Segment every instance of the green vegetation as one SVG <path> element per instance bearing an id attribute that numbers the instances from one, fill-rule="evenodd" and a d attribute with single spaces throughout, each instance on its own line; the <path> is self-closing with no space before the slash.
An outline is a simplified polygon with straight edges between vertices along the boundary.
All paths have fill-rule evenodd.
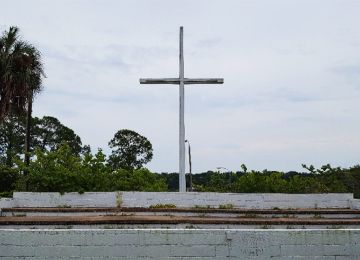
<path id="1" fill-rule="evenodd" d="M 94 191 L 165 191 L 167 188 L 165 182 L 160 176 L 149 171 L 143 168 L 134 170 L 130 169 L 121 169 L 113 170 L 106 162 L 105 156 L 100 149 L 95 155 L 87 154 L 80 156 L 75 155 L 67 144 L 61 144 L 57 150 L 44 152 L 38 149 L 35 152 L 35 158 L 30 164 L 29 169 L 29 175 L 27 180 L 31 191 L 51 191 L 66 192 L 75 191 L 79 192 Z"/>
<path id="2" fill-rule="evenodd" d="M 156 205 L 152 205 L 148 208 L 159 208 L 163 209 L 170 208 L 176 208 L 176 205 L 172 204 L 154 204 Z"/>
<path id="3" fill-rule="evenodd" d="M 56 206 L 59 208 L 71 208 L 71 205 L 63 204 L 61 205 Z"/>
<path id="4" fill-rule="evenodd" d="M 261 224 L 260 229 L 270 229 L 271 227 L 271 226 L 264 224 L 266 225 L 262 225 Z"/>
<path id="5" fill-rule="evenodd" d="M 230 204 L 223 204 L 219 205 L 219 209 L 233 209 L 234 207 L 234 205 L 229 203 Z"/>
<path id="6" fill-rule="evenodd" d="M 328 164 L 318 169 L 311 166 L 312 172 L 290 172 L 286 173 L 266 170 L 262 171 L 249 171 L 227 172 L 223 173 L 210 171 L 192 176 L 193 181 L 193 185 L 197 191 L 210 192 L 256 193 L 342 193 L 347 192 L 354 193 L 358 198 L 360 194 L 359 190 L 360 184 L 360 166 L 357 165 L 348 169 L 344 169 L 339 167 L 333 168 Z M 174 185 L 177 174 L 161 174 L 166 178 L 169 186 L 169 190 L 173 190 Z"/>
<path id="7" fill-rule="evenodd" d="M 25 122 L 25 138 L 17 141 L 24 141 L 24 161 L 26 166 L 29 166 L 30 161 L 31 133 L 32 106 L 34 97 L 42 90 L 42 81 L 45 76 L 40 52 L 32 45 L 20 38 L 18 27 L 10 27 L 9 30 L 4 32 L 0 39 L 0 122 L 4 121 L 5 117 L 11 117 L 15 115 L 23 117 Z M 7 154 L 7 160 L 12 158 L 12 154 Z M 25 168 L 23 174 L 27 176 L 28 172 Z M 14 132 L 19 129 L 9 129 Z M 7 161 L 8 166 L 13 162 Z M 7 152 L 11 152 L 11 149 L 7 149 Z M 27 182 L 24 186 L 28 187 Z"/>
<path id="8" fill-rule="evenodd" d="M 121 169 L 113 170 L 106 161 L 106 157 L 100 149 L 94 156 L 90 153 L 82 154 L 76 154 L 70 146 L 66 143 L 60 143 L 54 151 L 44 151 L 39 148 L 35 149 L 33 158 L 28 167 L 17 157 L 13 158 L 15 162 L 12 167 L 0 163 L 0 192 L 1 196 L 11 195 L 11 191 L 23 191 L 25 190 L 37 192 L 77 192 L 81 193 L 89 191 L 167 191 L 167 186 L 164 179 L 159 175 L 151 172 L 145 168 L 135 169 Z M 121 207 L 121 198 L 117 197 L 117 202 Z M 28 174 L 24 175 L 23 173 L 26 168 Z"/>
<path id="9" fill-rule="evenodd" d="M 325 217 L 319 213 L 315 213 L 313 217 L 314 218 L 318 218 L 316 219 L 323 218 Z"/>
<path id="10" fill-rule="evenodd" d="M 27 167 L 16 153 L 11 159 L 12 167 L 6 164 L 7 151 L 0 150 L 0 155 L 6 158 L 0 162 L 0 197 L 11 196 L 13 191 L 55 192 L 77 192 L 81 193 L 89 191 L 174 191 L 173 182 L 178 174 L 158 174 L 151 172 L 145 168 L 133 169 L 113 168 L 108 161 L 106 156 L 100 149 L 94 154 L 88 151 L 78 153 L 66 143 L 55 144 L 52 149 L 36 147 L 32 155 L 32 160 Z M 359 194 L 358 189 L 360 181 L 360 166 L 355 166 L 348 169 L 334 168 L 326 165 L 314 173 L 300 173 L 294 172 L 286 173 L 265 171 L 259 172 L 255 171 L 230 173 L 209 172 L 193 175 L 193 182 L 198 191 L 225 192 L 241 193 L 245 192 L 292 193 L 318 193 L 347 192 Z M 121 207 L 122 202 L 120 192 L 116 202 Z M 227 205 L 219 205 L 219 208 L 231 208 L 232 204 Z M 26 169 L 28 175 L 23 174 Z M 195 208 L 202 208 L 200 205 Z"/>
<path id="11" fill-rule="evenodd" d="M 42 118 L 32 118 L 31 123 L 32 127 L 31 136 L 31 151 L 37 148 L 43 151 L 55 151 L 61 143 L 67 143 L 74 154 L 79 155 L 82 151 L 86 151 L 87 147 L 82 147 L 82 143 L 80 137 L 75 134 L 73 130 L 61 124 L 59 120 L 53 117 L 45 116 Z M 20 158 L 22 156 L 24 148 L 25 130 L 25 121 L 23 117 L 14 115 L 8 116 L 0 123 L 0 163 L 4 164 L 10 167 L 14 165 L 16 158 Z"/>
<path id="12" fill-rule="evenodd" d="M 145 137 L 131 130 L 126 129 L 122 129 L 117 132 L 114 137 L 109 143 L 109 147 L 113 149 L 111 154 L 109 158 L 109 162 L 110 166 L 114 169 L 138 169 L 151 160 L 153 156 L 153 152 L 152 145 L 149 140 Z"/>

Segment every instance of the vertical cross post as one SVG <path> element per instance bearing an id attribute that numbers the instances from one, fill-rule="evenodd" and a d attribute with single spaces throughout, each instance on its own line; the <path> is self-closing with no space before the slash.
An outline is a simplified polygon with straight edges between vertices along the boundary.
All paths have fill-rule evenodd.
<path id="1" fill-rule="evenodd" d="M 179 45 L 180 43 L 179 50 L 180 48 L 179 57 L 179 192 L 186 192 L 185 164 L 185 134 L 184 111 L 184 66 L 183 43 L 183 27 L 180 27 L 180 38 Z"/>

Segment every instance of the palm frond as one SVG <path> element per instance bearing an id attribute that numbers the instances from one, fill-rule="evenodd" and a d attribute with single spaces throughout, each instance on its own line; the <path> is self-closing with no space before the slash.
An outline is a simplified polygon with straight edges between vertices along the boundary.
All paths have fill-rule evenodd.
<path id="1" fill-rule="evenodd" d="M 19 39 L 19 29 L 16 27 L 10 27 L 8 31 L 5 31 L 0 39 L 0 121 L 10 111 L 12 103 L 16 102 L 18 106 L 19 110 L 25 111 L 26 103 L 30 101 L 29 98 L 33 98 L 34 94 L 39 93 L 42 89 L 42 79 L 45 75 L 41 58 L 41 54 L 33 45 Z"/>

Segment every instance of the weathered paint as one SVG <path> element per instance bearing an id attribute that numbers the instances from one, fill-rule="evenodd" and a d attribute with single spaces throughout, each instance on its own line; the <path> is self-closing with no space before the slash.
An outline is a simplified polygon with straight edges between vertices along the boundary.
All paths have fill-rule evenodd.
<path id="1" fill-rule="evenodd" d="M 141 258 L 152 259 L 191 259 L 195 258 L 208 259 L 330 259 L 360 259 L 360 253 L 360 230 L 356 229 L 352 230 L 333 229 L 329 230 L 231 230 L 209 229 L 205 230 L 191 229 L 120 229 L 96 230 L 92 229 L 84 230 L 0 230 L 0 259 L 46 259 L 50 257 L 60 257 L 65 259 L 74 258 L 109 259 Z"/>
<path id="2" fill-rule="evenodd" d="M 82 207 L 116 207 L 120 206 L 127 207 L 147 207 L 158 204 L 173 204 L 179 207 L 186 207 L 205 206 L 218 207 L 219 205 L 230 204 L 237 208 L 262 209 L 272 209 L 277 208 L 281 209 L 298 208 L 349 208 L 356 205 L 360 209 L 358 200 L 353 199 L 353 195 L 349 193 L 308 194 L 279 194 L 273 193 L 269 194 L 263 193 L 256 193 L 252 194 L 246 193 L 210 193 L 206 192 L 202 193 L 194 192 L 181 193 L 175 192 L 89 192 L 81 194 L 77 193 L 66 193 L 62 195 L 59 193 L 43 193 L 21 192 L 15 192 L 13 196 L 14 200 L 9 200 L 0 199 L 0 207 L 35 207 L 57 207 L 61 206 Z"/>

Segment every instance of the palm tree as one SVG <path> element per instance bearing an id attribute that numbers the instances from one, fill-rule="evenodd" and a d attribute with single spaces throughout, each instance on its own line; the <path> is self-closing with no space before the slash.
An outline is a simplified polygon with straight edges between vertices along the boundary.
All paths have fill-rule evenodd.
<path id="1" fill-rule="evenodd" d="M 5 31 L 3 35 L 0 39 L 0 122 L 3 121 L 4 117 L 11 113 L 22 114 L 26 113 L 26 127 L 25 150 L 25 164 L 29 166 L 30 136 L 30 126 L 32 110 L 32 104 L 34 96 L 42 90 L 42 79 L 44 76 L 43 66 L 40 53 L 33 45 L 19 39 L 19 29 L 16 27 L 10 27 L 8 31 Z"/>
<path id="2" fill-rule="evenodd" d="M 39 52 L 35 47 L 28 43 L 19 39 L 19 29 L 16 27 L 10 27 L 9 31 L 5 31 L 3 35 L 0 39 L 0 121 L 2 121 L 6 115 L 11 112 L 20 113 L 28 110 L 26 107 L 30 104 L 34 95 L 41 91 L 42 84 L 42 79 L 44 75 L 42 62 L 41 61 Z"/>

